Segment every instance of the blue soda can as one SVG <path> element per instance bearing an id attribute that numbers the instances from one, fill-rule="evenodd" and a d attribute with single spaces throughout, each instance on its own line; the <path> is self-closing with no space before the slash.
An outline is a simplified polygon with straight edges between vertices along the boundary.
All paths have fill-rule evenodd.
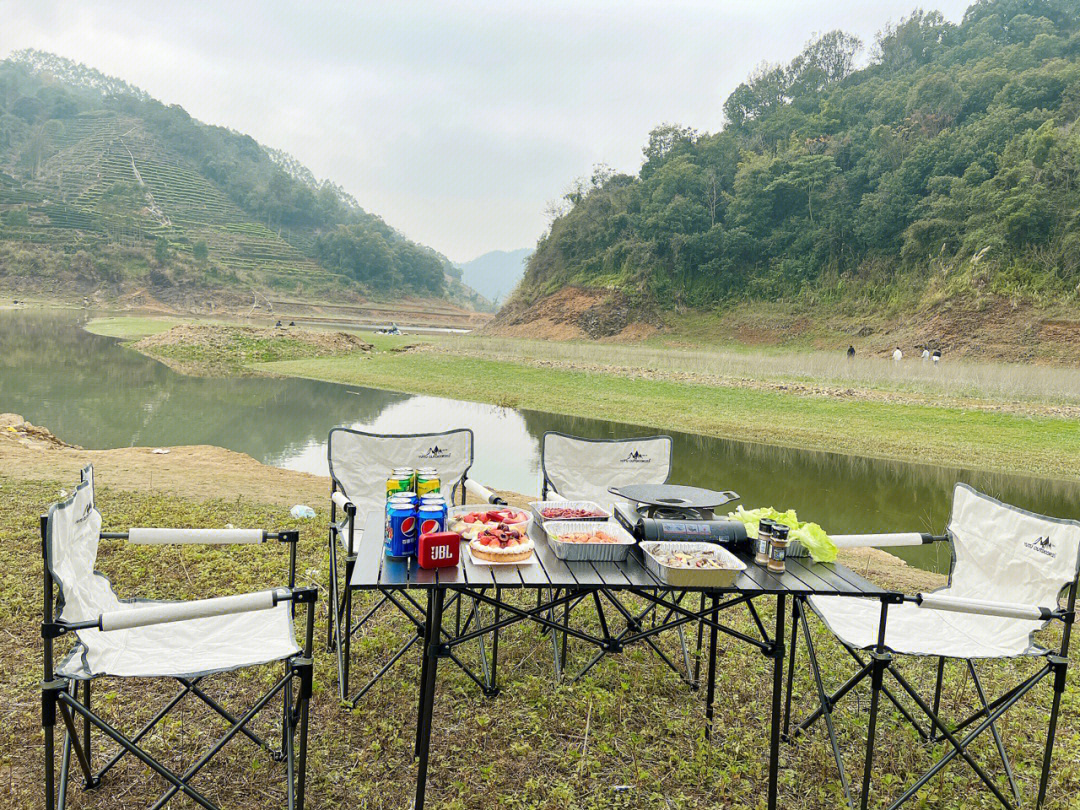
<path id="1" fill-rule="evenodd" d="M 418 535 L 445 531 L 447 515 L 447 510 L 445 504 L 431 503 L 421 503 L 417 513 L 417 518 L 419 525 Z"/>
<path id="2" fill-rule="evenodd" d="M 408 504 L 396 503 L 388 506 L 388 516 L 386 546 L 387 555 L 393 557 L 407 557 L 415 554 L 417 545 L 417 511 L 415 507 Z"/>

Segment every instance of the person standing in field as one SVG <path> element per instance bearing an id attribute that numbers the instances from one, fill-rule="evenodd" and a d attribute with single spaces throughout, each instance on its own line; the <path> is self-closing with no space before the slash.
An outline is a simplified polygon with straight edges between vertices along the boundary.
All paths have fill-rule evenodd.
<path id="1" fill-rule="evenodd" d="M 930 358 L 930 352 L 928 348 L 924 347 L 922 352 L 921 357 L 924 362 Z"/>
<path id="2" fill-rule="evenodd" d="M 853 345 L 849 345 L 846 353 L 849 360 L 853 359 L 855 356 L 855 350 Z"/>
<path id="3" fill-rule="evenodd" d="M 903 358 L 903 353 L 899 346 L 897 346 L 894 351 L 892 356 L 895 362 L 900 362 Z"/>
<path id="4" fill-rule="evenodd" d="M 939 363 L 941 358 L 941 349 L 935 349 L 932 354 L 932 362 L 935 364 Z"/>

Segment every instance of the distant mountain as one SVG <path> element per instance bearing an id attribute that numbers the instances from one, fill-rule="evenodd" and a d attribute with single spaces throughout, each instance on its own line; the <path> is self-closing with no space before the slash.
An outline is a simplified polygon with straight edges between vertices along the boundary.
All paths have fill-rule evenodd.
<path id="1" fill-rule="evenodd" d="M 130 84 L 53 54 L 27 49 L 0 63 L 0 281 L 19 289 L 49 289 L 71 292 L 107 288 L 119 294 L 141 286 L 155 290 L 255 290 L 304 298 L 414 295 L 420 297 L 448 297 L 465 304 L 486 303 L 461 284 L 458 270 L 441 253 L 406 238 L 332 182 L 318 179 L 291 155 L 262 146 L 247 135 L 194 120 L 178 105 L 164 105 Z"/>
<path id="2" fill-rule="evenodd" d="M 462 281 L 489 299 L 500 301 L 504 300 L 518 283 L 524 274 L 525 264 L 534 251 L 530 247 L 509 251 L 496 250 L 486 253 L 470 261 L 458 265 L 462 273 Z"/>

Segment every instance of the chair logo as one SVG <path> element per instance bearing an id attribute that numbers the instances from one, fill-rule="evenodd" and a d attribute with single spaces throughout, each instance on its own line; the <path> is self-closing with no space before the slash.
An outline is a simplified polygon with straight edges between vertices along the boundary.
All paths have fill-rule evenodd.
<path id="1" fill-rule="evenodd" d="M 1056 553 L 1053 549 L 1053 545 L 1049 536 L 1043 537 L 1039 536 L 1033 542 L 1023 543 L 1025 547 L 1052 558 L 1056 558 Z"/>
<path id="2" fill-rule="evenodd" d="M 422 453 L 418 458 L 425 459 L 435 459 L 448 458 L 451 456 L 451 452 L 445 448 L 441 448 L 437 445 L 436 445 L 428 449 L 426 453 Z"/>
<path id="3" fill-rule="evenodd" d="M 88 519 L 93 511 L 93 502 L 88 502 L 80 517 L 77 518 L 75 522 L 77 524 L 81 523 Z"/>
<path id="4" fill-rule="evenodd" d="M 629 456 L 622 459 L 622 463 L 651 463 L 651 458 L 635 449 L 627 455 Z"/>

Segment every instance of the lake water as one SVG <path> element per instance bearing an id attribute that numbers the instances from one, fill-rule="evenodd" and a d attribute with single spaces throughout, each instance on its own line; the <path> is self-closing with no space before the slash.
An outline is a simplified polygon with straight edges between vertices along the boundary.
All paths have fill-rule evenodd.
<path id="1" fill-rule="evenodd" d="M 465 426 L 474 429 L 476 444 L 472 477 L 494 487 L 526 493 L 538 491 L 538 448 L 543 432 L 553 430 L 594 438 L 623 438 L 660 432 L 630 425 L 304 380 L 267 378 L 209 379 L 183 376 L 111 339 L 89 334 L 80 327 L 86 317 L 76 312 L 0 311 L 0 412 L 17 412 L 33 423 L 45 426 L 66 441 L 92 449 L 134 446 L 212 444 L 247 453 L 264 463 L 326 475 L 326 437 L 331 427 L 344 425 L 386 433 L 433 431 Z M 1080 518 L 1080 485 L 1075 483 L 880 460 L 672 433 L 675 453 L 672 481 L 739 492 L 746 508 L 766 505 L 797 509 L 800 517 L 817 521 L 834 533 L 911 530 L 941 532 L 947 519 L 953 483 L 963 481 L 1017 506 L 1060 517 Z M 929 548 L 901 551 L 901 555 L 923 567 L 948 570 L 948 554 Z"/>

